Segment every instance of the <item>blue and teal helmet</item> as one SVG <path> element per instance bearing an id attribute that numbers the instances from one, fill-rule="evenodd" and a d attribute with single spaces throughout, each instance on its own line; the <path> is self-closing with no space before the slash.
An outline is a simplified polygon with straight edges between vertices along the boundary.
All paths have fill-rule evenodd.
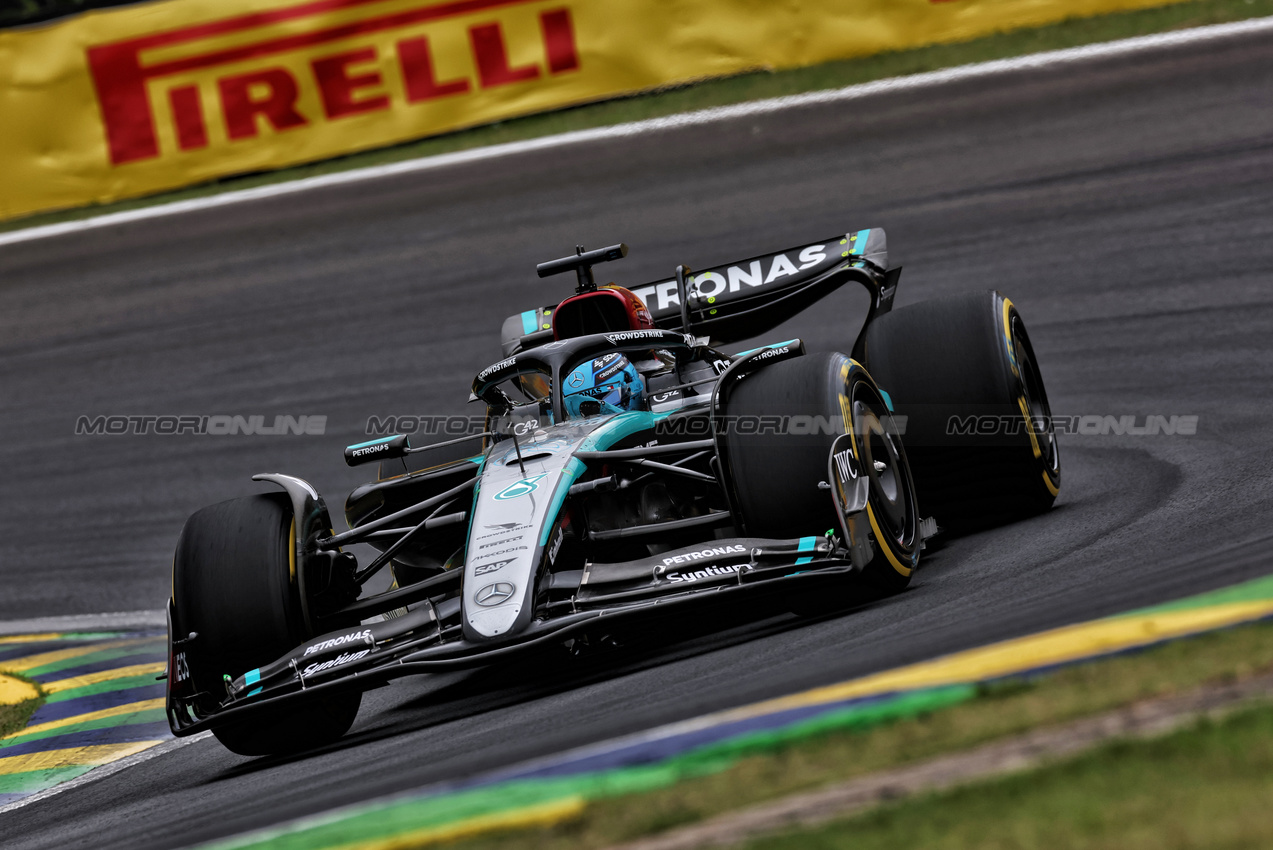
<path id="1" fill-rule="evenodd" d="M 645 407 L 645 384 L 637 370 L 626 357 L 619 353 L 611 353 L 579 365 L 564 378 L 563 400 L 567 417 L 571 419 L 641 409 Z"/>

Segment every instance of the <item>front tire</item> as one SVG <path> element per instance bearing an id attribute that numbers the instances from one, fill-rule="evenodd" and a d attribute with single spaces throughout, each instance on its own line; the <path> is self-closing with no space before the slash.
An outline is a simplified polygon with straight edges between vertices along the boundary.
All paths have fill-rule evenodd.
<path id="1" fill-rule="evenodd" d="M 234 499 L 199 510 L 188 519 L 179 538 L 174 564 L 173 589 L 176 616 L 182 634 L 197 633 L 189 648 L 191 676 L 203 710 L 213 714 L 226 694 L 224 681 L 276 660 L 311 636 L 306 628 L 296 579 L 295 520 L 289 498 L 280 492 Z M 298 751 L 338 739 L 351 727 L 362 697 L 355 692 L 334 695 L 281 710 L 263 710 L 245 719 L 214 727 L 213 732 L 226 748 L 245 756 Z"/>
<path id="2" fill-rule="evenodd" d="M 807 355 L 773 364 L 740 382 L 728 399 L 726 409 L 730 430 L 727 448 L 736 501 L 748 533 L 763 537 L 819 536 L 839 528 L 831 495 L 817 486 L 828 477 L 828 461 L 833 441 L 851 425 L 854 453 L 870 482 L 867 510 L 872 532 L 873 558 L 862 572 L 867 581 L 886 592 L 898 592 L 908 585 L 919 560 L 920 540 L 914 486 L 906 453 L 886 404 L 871 377 L 862 366 L 841 353 Z M 751 428 L 744 423 L 780 422 L 787 416 L 796 416 L 777 429 Z"/>

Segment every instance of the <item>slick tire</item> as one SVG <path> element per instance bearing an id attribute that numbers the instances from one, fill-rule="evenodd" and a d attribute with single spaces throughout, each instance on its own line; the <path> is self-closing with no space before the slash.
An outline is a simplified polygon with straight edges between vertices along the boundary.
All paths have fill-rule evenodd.
<path id="1" fill-rule="evenodd" d="M 821 535 L 831 529 L 840 534 L 832 495 L 817 485 L 827 480 L 831 445 L 844 430 L 846 420 L 852 423 L 853 450 L 870 483 L 868 506 L 874 556 L 862 573 L 868 584 L 888 593 L 905 589 L 919 561 L 920 540 L 915 495 L 906 453 L 879 391 L 865 369 L 840 352 L 806 355 L 771 365 L 744 379 L 729 395 L 725 410 L 731 430 L 725 437 L 735 500 L 749 535 L 780 538 Z M 748 428 L 743 423 L 769 421 L 792 415 L 802 417 L 780 428 Z M 851 594 L 836 601 L 846 605 L 859 594 Z"/>
<path id="2" fill-rule="evenodd" d="M 295 575 L 293 510 L 285 493 L 271 493 L 240 498 L 209 506 L 190 516 L 181 532 L 174 560 L 173 589 L 176 618 L 182 634 L 197 633 L 187 650 L 194 687 L 202 693 L 205 709 L 212 713 L 225 695 L 224 676 L 233 678 L 277 659 L 309 637 L 304 622 Z M 339 739 L 352 724 L 362 697 L 358 692 L 338 695 L 271 714 L 268 710 L 213 728 L 215 736 L 230 750 L 245 755 L 293 752 Z"/>
<path id="3" fill-rule="evenodd" d="M 1060 460 L 1046 392 L 1024 322 L 1012 302 L 996 290 L 961 294 L 917 303 L 883 315 L 868 327 L 864 341 L 864 362 L 881 388 L 890 395 L 896 415 L 905 418 L 905 437 L 923 516 L 934 516 L 941 527 L 957 530 L 983 528 L 1041 512 L 1052 506 L 1060 487 Z"/>

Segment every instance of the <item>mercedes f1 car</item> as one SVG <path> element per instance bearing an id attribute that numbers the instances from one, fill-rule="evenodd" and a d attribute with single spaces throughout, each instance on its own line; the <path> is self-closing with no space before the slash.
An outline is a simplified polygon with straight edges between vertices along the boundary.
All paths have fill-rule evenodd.
<path id="1" fill-rule="evenodd" d="M 485 406 L 483 430 L 452 440 L 414 446 L 410 433 L 387 436 L 345 449 L 348 464 L 379 463 L 377 479 L 355 489 L 344 502 L 348 530 L 336 533 L 324 500 L 306 480 L 278 473 L 253 476 L 276 489 L 206 507 L 188 518 L 176 547 L 170 615 L 167 714 L 176 736 L 208 729 L 231 751 L 251 755 L 301 750 L 336 739 L 350 729 L 364 691 L 409 674 L 494 664 L 544 648 L 577 645 L 681 611 L 703 617 L 746 596 L 798 611 L 843 605 L 863 586 L 896 593 L 912 580 L 927 539 L 939 529 L 990 523 L 1047 509 L 1058 494 L 1060 466 L 1047 398 L 1024 323 L 1011 301 L 994 290 L 961 294 L 892 309 L 901 269 L 888 267 L 884 231 L 867 229 L 695 273 L 680 265 L 671 279 L 629 289 L 596 285 L 592 267 L 627 255 L 622 244 L 540 264 L 540 277 L 574 272 L 577 291 L 560 303 L 515 314 L 502 327 L 503 358 L 475 375 L 470 401 Z M 762 336 L 850 281 L 866 287 L 871 307 L 849 352 L 810 353 L 799 338 L 777 341 L 729 355 L 722 348 Z M 364 594 L 367 580 L 390 569 L 390 590 Z M 363 565 L 344 547 L 368 543 L 380 553 Z"/>

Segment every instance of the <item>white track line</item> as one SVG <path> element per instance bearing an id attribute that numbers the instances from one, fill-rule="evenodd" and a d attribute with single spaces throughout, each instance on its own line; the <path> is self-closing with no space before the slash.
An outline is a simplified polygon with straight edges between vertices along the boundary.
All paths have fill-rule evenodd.
<path id="1" fill-rule="evenodd" d="M 0 622 L 0 636 L 62 632 L 85 632 L 166 629 L 166 611 L 156 610 L 82 615 L 75 615 Z"/>
<path id="2" fill-rule="evenodd" d="M 772 113 L 786 109 L 848 101 L 881 94 L 948 84 L 954 82 L 1170 48 L 1255 33 L 1273 31 L 1273 18 L 1266 17 L 1034 54 L 882 80 L 832 90 L 780 97 L 617 125 L 578 131 L 318 176 L 73 221 L 0 233 L 0 246 L 182 213 L 207 209 L 402 174 L 429 170 L 600 140 L 615 139 Z"/>

